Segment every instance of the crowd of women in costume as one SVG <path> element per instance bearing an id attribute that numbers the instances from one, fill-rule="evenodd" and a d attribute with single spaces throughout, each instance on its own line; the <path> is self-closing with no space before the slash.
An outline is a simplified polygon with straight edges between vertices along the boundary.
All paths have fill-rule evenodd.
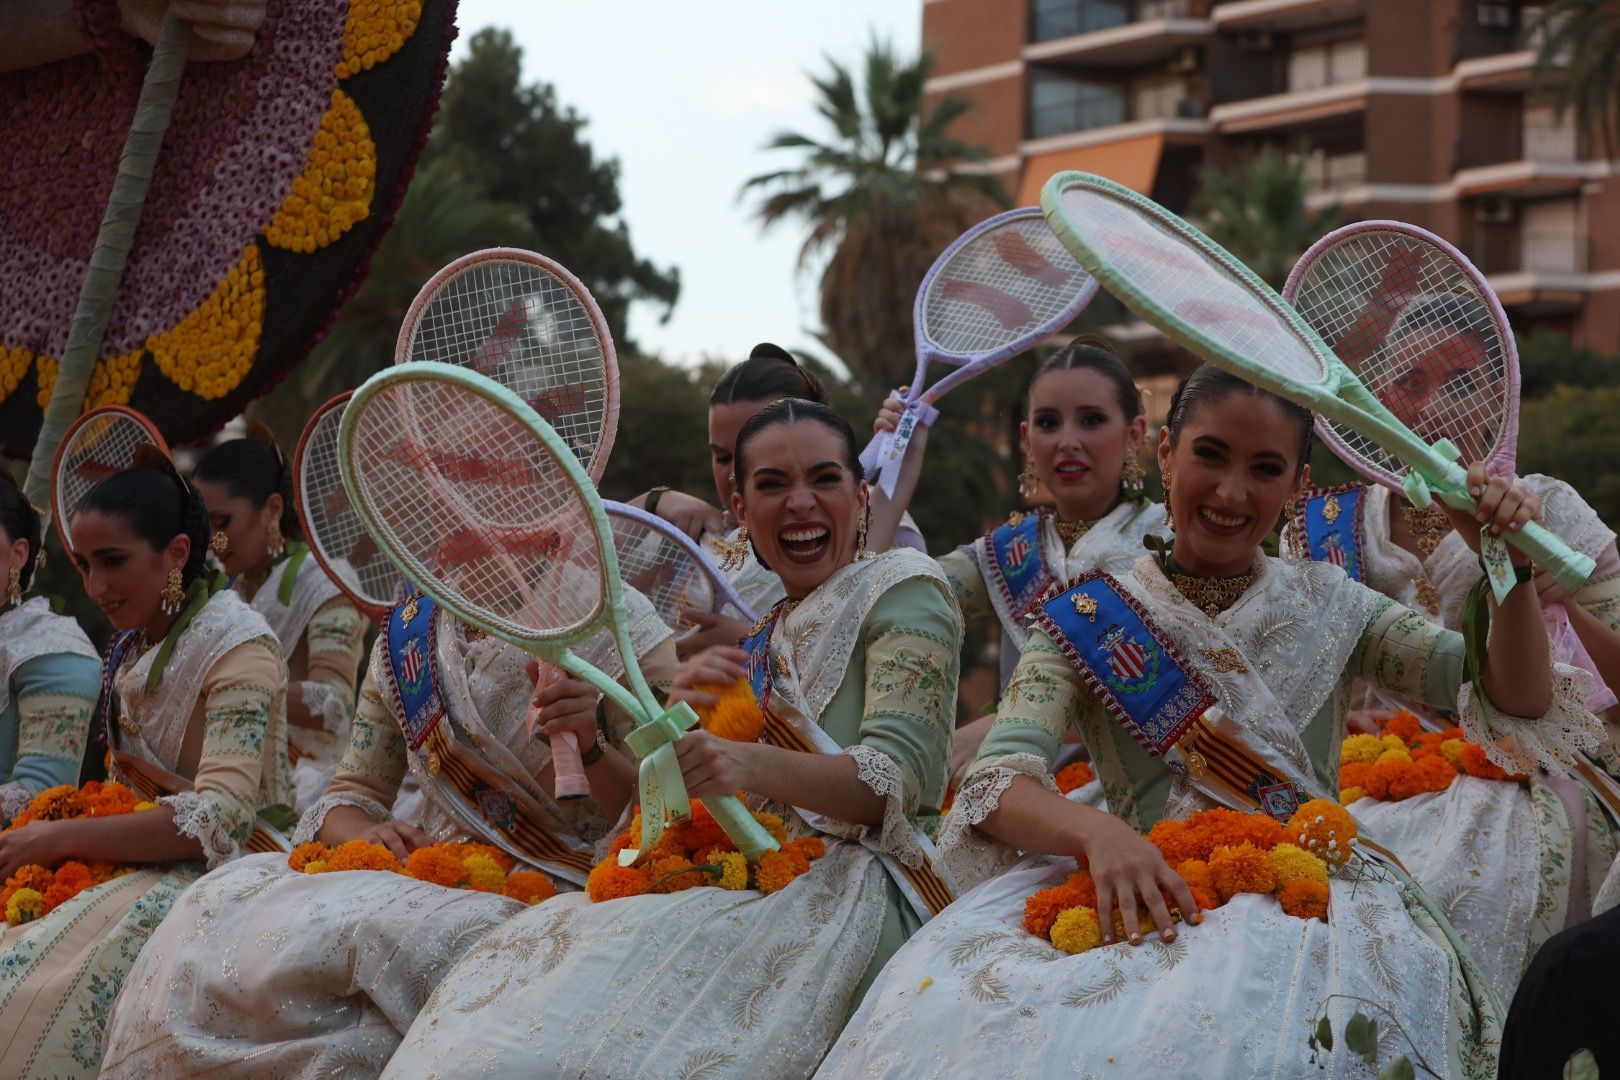
<path id="1" fill-rule="evenodd" d="M 738 792 L 815 858 L 779 889 L 670 888 L 605 899 L 579 887 L 636 813 L 631 721 L 577 678 L 545 676 L 526 655 L 413 595 L 391 613 L 364 659 L 365 619 L 310 557 L 290 509 L 287 462 L 262 433 L 216 445 L 188 478 L 158 452 L 95 486 L 65 524 L 85 590 L 116 631 L 100 665 L 84 631 L 27 593 L 42 550 L 39 517 L 14 487 L 0 483 L 0 816 L 15 818 L 46 791 L 77 783 L 88 742 L 105 738 L 109 772 L 155 804 L 139 813 L 29 821 L 0 835 L 0 881 L 29 865 L 123 868 L 35 917 L 12 910 L 0 946 L 0 1075 L 17 1076 L 1212 1076 L 1376 1075 L 1360 1054 L 1312 1050 L 1321 1016 L 1338 1031 L 1356 1008 L 1384 1019 L 1384 1049 L 1449 1078 L 1558 1075 L 1585 1033 L 1544 972 L 1525 987 L 1530 1008 L 1560 1009 L 1568 1040 L 1502 1036 L 1507 1007 L 1532 960 L 1561 972 L 1591 939 L 1547 941 L 1602 909 L 1616 826 L 1560 763 L 1609 750 L 1602 685 L 1620 685 L 1620 566 L 1613 535 L 1566 484 L 1469 471 L 1480 512 L 1399 513 L 1381 488 L 1310 492 L 1311 414 L 1207 365 L 1185 379 L 1154 438 L 1132 375 L 1104 343 L 1082 338 L 1035 366 L 1021 427 L 1027 495 L 1051 495 L 962 549 L 930 559 L 904 512 L 927 459 L 927 429 L 915 436 L 893 496 L 866 488 L 856 433 L 791 355 L 763 345 L 713 388 L 709 430 L 717 503 L 656 487 L 636 502 L 704 543 L 763 618 L 754 627 L 709 614 L 675 627 L 630 592 L 631 636 L 644 675 L 672 700 L 710 706 L 720 689 L 747 680 L 765 712 L 765 734 L 750 742 L 693 729 L 677 742 L 677 763 L 692 798 Z M 1297 799 L 1340 799 L 1384 854 L 1330 880 L 1325 918 L 1297 918 L 1260 888 L 1211 889 L 1144 834 L 1224 803 L 1210 770 L 1134 741 L 1081 637 L 1109 618 L 1122 679 L 1160 659 L 1212 694 L 1207 743 Z M 296 806 L 290 844 L 371 841 L 401 859 L 447 838 L 494 842 L 555 888 L 543 902 L 368 870 L 303 873 L 261 814 Z M 1340 772 L 1351 734 L 1382 732 L 1398 709 L 1491 754 L 1539 747 L 1530 759 L 1402 800 L 1343 789 Z M 1600 565 L 1582 591 L 1567 595 L 1523 566 L 1471 662 L 1460 601 L 1479 578 L 1478 540 L 1542 518 Z M 1026 927 L 1027 899 L 1083 871 L 1097 913 L 1096 949 L 1062 950 Z M 991 621 L 1001 634 L 1001 693 L 993 716 L 957 726 L 963 620 Z M 1312 547 L 1308 507 L 1358 499 L 1363 584 Z M 578 735 L 591 796 L 556 800 L 548 736 Z M 1064 793 L 1054 776 L 1079 759 L 1096 779 Z M 423 680 L 449 725 L 422 723 Z M 1146 497 L 1149 460 L 1162 480 L 1164 503 Z M 1267 554 L 1267 536 L 1286 520 L 1281 558 Z"/>

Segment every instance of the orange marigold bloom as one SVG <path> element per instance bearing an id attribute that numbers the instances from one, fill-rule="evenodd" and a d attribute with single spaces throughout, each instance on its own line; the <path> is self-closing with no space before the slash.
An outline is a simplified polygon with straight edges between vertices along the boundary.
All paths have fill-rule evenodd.
<path id="1" fill-rule="evenodd" d="M 1510 776 L 1506 771 L 1491 761 L 1482 747 L 1472 743 L 1464 743 L 1461 751 L 1462 769 L 1470 776 L 1483 779 L 1503 781 L 1520 778 Z"/>
<path id="2" fill-rule="evenodd" d="M 652 891 L 658 893 L 673 893 L 708 884 L 708 873 L 698 869 L 684 856 L 671 856 L 652 861 L 648 868 Z"/>
<path id="3" fill-rule="evenodd" d="M 1213 891 L 1215 884 L 1211 869 L 1207 862 L 1200 860 L 1185 860 L 1174 867 L 1176 871 L 1187 883 L 1191 888 L 1201 888 Z"/>
<path id="4" fill-rule="evenodd" d="M 1094 907 L 1096 902 L 1095 890 L 1089 893 L 1080 887 L 1064 884 L 1042 889 L 1025 899 L 1024 924 L 1029 932 L 1043 938 L 1048 937 L 1054 922 L 1063 911 L 1078 907 Z"/>
<path id="5" fill-rule="evenodd" d="M 1191 886 L 1190 891 L 1201 910 L 1213 910 L 1221 906 L 1222 902 L 1217 891 L 1211 887 Z"/>
<path id="6" fill-rule="evenodd" d="M 95 882 L 100 883 L 111 879 L 122 868 L 116 863 L 90 860 L 85 864 Z"/>
<path id="7" fill-rule="evenodd" d="M 1416 715 L 1406 710 L 1401 710 L 1394 713 L 1383 726 L 1383 731 L 1388 734 L 1393 734 L 1410 744 L 1417 739 L 1421 731 L 1421 723 Z"/>
<path id="8" fill-rule="evenodd" d="M 683 843 L 687 853 L 710 850 L 717 847 L 726 850 L 735 850 L 735 846 L 720 824 L 701 801 L 691 800 L 691 817 L 684 827 Z"/>
<path id="9" fill-rule="evenodd" d="M 1339 776 L 1339 784 L 1341 788 L 1358 787 L 1371 791 L 1368 781 L 1373 771 L 1373 766 L 1367 763 L 1355 762 L 1347 762 L 1341 766 Z"/>
<path id="10" fill-rule="evenodd" d="M 806 860 L 806 870 L 809 862 L 820 858 L 825 855 L 825 842 L 818 836 L 805 836 L 789 841 L 783 845 L 783 850 L 802 854 Z"/>
<path id="11" fill-rule="evenodd" d="M 714 685 L 703 685 L 696 688 L 717 695 L 719 699 L 715 704 L 698 710 L 700 722 L 703 729 L 719 737 L 742 742 L 756 742 L 765 728 L 765 719 L 750 682 L 744 677 L 729 687 Z"/>
<path id="12" fill-rule="evenodd" d="M 1209 868 L 1217 893 L 1224 902 L 1241 892 L 1270 894 L 1276 888 L 1276 875 L 1266 852 L 1252 844 L 1246 843 L 1219 847 L 1210 855 Z"/>
<path id="13" fill-rule="evenodd" d="M 31 800 L 25 811 L 30 820 L 61 820 L 84 816 L 86 805 L 81 791 L 71 785 L 59 785 L 45 790 Z"/>
<path id="14" fill-rule="evenodd" d="M 62 864 L 54 873 L 55 884 L 73 886 L 76 892 L 90 886 L 94 881 L 89 869 L 84 863 L 77 861 L 69 861 Z"/>
<path id="15" fill-rule="evenodd" d="M 620 867 L 615 856 L 596 865 L 587 878 L 586 892 L 592 902 L 600 902 L 644 894 L 649 890 L 652 880 L 647 870 L 636 866 Z"/>
<path id="16" fill-rule="evenodd" d="M 400 871 L 400 864 L 388 849 L 382 845 L 363 840 L 350 840 L 332 849 L 326 860 L 331 871 L 353 870 Z"/>
<path id="17" fill-rule="evenodd" d="M 411 877 L 446 887 L 455 888 L 462 886 L 466 876 L 464 862 L 460 856 L 446 849 L 445 845 L 435 844 L 419 848 L 409 853 L 404 869 L 405 874 Z"/>
<path id="18" fill-rule="evenodd" d="M 509 875 L 502 894 L 531 905 L 540 903 L 556 895 L 556 888 L 550 879 L 544 874 L 539 872 L 518 870 Z"/>
<path id="19" fill-rule="evenodd" d="M 48 913 L 80 892 L 89 884 L 78 886 L 68 883 L 57 882 L 48 887 L 43 895 L 45 910 Z"/>
<path id="20" fill-rule="evenodd" d="M 328 851 L 327 845 L 319 841 L 311 841 L 295 847 L 289 856 L 288 863 L 289 868 L 302 873 L 309 862 L 326 859 Z"/>
<path id="21" fill-rule="evenodd" d="M 43 894 L 54 882 L 54 876 L 50 871 L 37 864 L 28 864 L 21 867 L 6 880 L 6 887 L 12 889 L 32 889 Z"/>
<path id="22" fill-rule="evenodd" d="M 1278 894 L 1278 899 L 1285 913 L 1299 918 L 1326 921 L 1330 894 L 1329 887 L 1307 878 L 1300 877 L 1289 881 Z"/>
<path id="23" fill-rule="evenodd" d="M 1415 763 L 1411 761 L 1381 761 L 1375 768 L 1375 772 L 1385 778 L 1388 800 L 1400 800 L 1410 798 L 1427 790 Z"/>
<path id="24" fill-rule="evenodd" d="M 1287 828 L 1291 841 L 1321 857 L 1331 867 L 1345 864 L 1350 857 L 1352 841 L 1358 836 L 1353 818 L 1339 804 L 1323 799 L 1313 799 L 1302 805 L 1290 821 Z"/>
<path id="25" fill-rule="evenodd" d="M 759 823 L 780 845 L 787 842 L 785 823 L 780 816 L 769 812 L 757 811 L 752 814 Z"/>
<path id="26" fill-rule="evenodd" d="M 1201 837 L 1190 828 L 1188 822 L 1161 820 L 1154 824 L 1147 835 L 1147 839 L 1157 847 L 1171 866 L 1190 859 L 1204 859 L 1209 852 L 1200 841 Z"/>
<path id="27" fill-rule="evenodd" d="M 1059 791 L 1066 794 L 1086 785 L 1095 779 L 1095 772 L 1091 764 L 1085 761 L 1075 761 L 1064 767 L 1053 777 Z"/>
<path id="28" fill-rule="evenodd" d="M 793 854 L 785 851 L 767 851 L 760 859 L 755 869 L 755 885 L 762 894 L 771 894 L 787 886 L 808 868 L 808 860 L 801 863 L 793 858 Z"/>

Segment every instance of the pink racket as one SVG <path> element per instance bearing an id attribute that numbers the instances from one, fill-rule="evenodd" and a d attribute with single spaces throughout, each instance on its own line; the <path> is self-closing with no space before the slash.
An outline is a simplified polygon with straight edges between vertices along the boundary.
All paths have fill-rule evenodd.
<path id="1" fill-rule="evenodd" d="M 540 415 L 574 452 L 593 480 L 599 480 L 615 440 L 620 404 L 615 350 L 602 313 L 586 287 L 558 262 L 522 249 L 494 248 L 471 253 L 445 266 L 423 286 L 406 314 L 396 346 L 395 364 L 416 361 L 440 362 L 469 368 L 505 387 Z M 558 798 L 583 796 L 589 792 L 574 736 L 564 735 L 552 743 Z M 543 681 L 554 681 L 556 674 L 542 671 Z"/>
<path id="2" fill-rule="evenodd" d="M 65 552 L 73 552 L 68 531 L 71 517 L 81 499 L 100 481 L 134 465 L 135 449 L 150 442 L 168 456 L 169 447 L 159 431 L 145 415 L 124 406 L 109 405 L 93 409 L 80 416 L 66 431 L 55 455 L 52 472 L 51 511 L 55 529 Z"/>
<path id="3" fill-rule="evenodd" d="M 317 408 L 302 432 L 293 460 L 295 510 L 313 556 L 330 579 L 356 607 L 379 624 L 404 596 L 407 584 L 396 566 L 382 554 L 357 517 L 342 482 L 338 456 L 338 433 L 344 407 L 353 391 L 344 391 Z"/>
<path id="4" fill-rule="evenodd" d="M 905 409 L 896 431 L 879 433 L 862 453 L 861 462 L 869 475 L 876 469 L 878 487 L 892 496 L 906 448 L 917 423 L 931 424 L 937 416 L 936 403 L 952 389 L 1022 353 L 1068 325 L 1093 298 L 1099 285 L 1055 237 L 1038 207 L 1007 210 L 973 227 L 952 243 L 932 265 L 919 288 L 913 312 L 917 367 L 904 401 Z M 929 387 L 926 383 L 929 366 L 936 361 L 957 368 Z"/>

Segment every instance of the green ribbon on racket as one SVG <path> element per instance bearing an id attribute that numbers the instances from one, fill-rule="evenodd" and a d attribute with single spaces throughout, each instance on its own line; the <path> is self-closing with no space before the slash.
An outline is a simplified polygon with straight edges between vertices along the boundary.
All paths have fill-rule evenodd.
<path id="1" fill-rule="evenodd" d="M 626 747 L 640 759 L 638 784 L 642 823 L 641 848 L 621 850 L 619 857 L 620 865 L 630 865 L 644 851 L 655 847 L 663 833 L 666 817 L 684 819 L 690 815 L 689 800 L 682 773 L 676 760 L 674 744 L 685 732 L 698 724 L 699 718 L 688 703 L 678 702 L 660 715 L 635 728 L 625 738 Z"/>
<path id="2" fill-rule="evenodd" d="M 1422 470 L 1421 465 L 1411 464 L 1403 481 L 1403 489 L 1412 506 L 1426 508 L 1433 504 L 1436 496 L 1455 509 L 1473 509 L 1476 504 L 1468 492 L 1455 484 Z M 1480 559 L 1498 604 L 1503 603 L 1517 583 L 1506 541 L 1502 537 L 1482 530 L 1480 534 Z M 1460 462 L 1461 452 L 1448 440 L 1442 439 L 1432 444 L 1433 451 L 1447 462 Z"/>

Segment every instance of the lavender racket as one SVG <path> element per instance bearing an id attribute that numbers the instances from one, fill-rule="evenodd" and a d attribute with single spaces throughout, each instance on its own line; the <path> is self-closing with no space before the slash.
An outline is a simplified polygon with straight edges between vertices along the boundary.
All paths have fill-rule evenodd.
<path id="1" fill-rule="evenodd" d="M 913 316 L 918 367 L 904 401 L 905 409 L 896 431 L 879 433 L 862 453 L 861 462 L 868 474 L 877 469 L 877 483 L 886 495 L 892 495 L 915 424 L 930 424 L 937 415 L 936 402 L 953 388 L 1031 348 L 1072 321 L 1094 296 L 1099 285 L 1058 242 L 1038 207 L 1003 212 L 973 227 L 952 243 L 931 266 L 918 291 Z M 929 366 L 936 361 L 958 368 L 928 388 L 926 382 Z"/>
<path id="2" fill-rule="evenodd" d="M 687 614 L 694 611 L 721 613 L 729 609 L 737 618 L 752 623 L 759 615 L 741 599 L 726 576 L 694 541 L 668 522 L 637 507 L 611 501 L 602 502 L 611 527 L 618 560 L 625 584 L 645 595 L 668 626 L 679 631 L 691 625 Z"/>
<path id="3" fill-rule="evenodd" d="M 121 405 L 109 405 L 93 409 L 80 416 L 66 431 L 56 453 L 52 467 L 51 512 L 57 534 L 65 552 L 71 554 L 73 550 L 68 531 L 71 516 L 84 496 L 103 479 L 133 466 L 136 448 L 148 442 L 169 456 L 168 445 L 152 422 L 141 413 Z"/>
<path id="4" fill-rule="evenodd" d="M 552 426 L 576 454 L 594 480 L 599 480 L 615 440 L 619 408 L 619 388 L 615 349 L 603 315 L 587 288 L 559 263 L 538 254 L 520 249 L 495 248 L 478 251 L 457 259 L 436 273 L 420 290 L 402 322 L 394 362 L 429 361 L 465 366 L 497 381 L 518 396 Z"/>
<path id="5" fill-rule="evenodd" d="M 302 432 L 293 460 L 295 510 L 312 554 L 327 575 L 358 609 L 380 624 L 409 587 L 396 566 L 381 552 L 356 515 L 342 482 L 338 454 L 338 434 L 344 407 L 353 393 L 347 390 L 317 408 Z"/>

